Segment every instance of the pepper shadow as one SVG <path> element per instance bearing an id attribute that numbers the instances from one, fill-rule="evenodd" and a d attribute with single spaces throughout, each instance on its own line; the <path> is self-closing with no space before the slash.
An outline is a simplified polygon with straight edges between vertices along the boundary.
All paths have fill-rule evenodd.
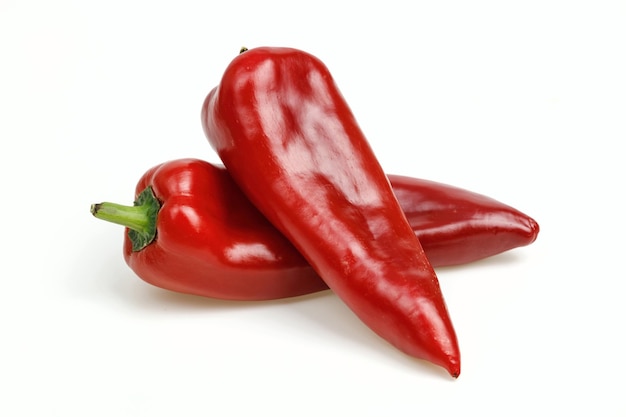
<path id="1" fill-rule="evenodd" d="M 467 269 L 487 268 L 492 267 L 510 265 L 520 262 L 525 257 L 518 252 L 508 251 L 479 260 L 464 264 L 448 266 L 440 266 L 435 268 L 436 271 L 453 271 Z"/>
<path id="2" fill-rule="evenodd" d="M 224 300 L 179 293 L 157 287 L 142 280 L 126 265 L 122 255 L 121 242 L 115 247 L 96 236 L 96 242 L 83 246 L 80 254 L 81 264 L 77 266 L 72 283 L 73 290 L 82 298 L 87 298 L 96 303 L 107 304 L 114 308 L 142 314 L 187 314 L 226 313 L 230 311 L 263 310 L 262 318 L 268 326 L 278 326 L 278 331 L 285 331 L 285 337 L 305 337 L 328 348 L 358 353 L 369 359 L 411 372 L 417 372 L 421 375 L 426 374 L 439 378 L 450 378 L 445 370 L 426 361 L 413 358 L 401 352 L 372 331 L 330 290 L 285 299 L 261 301 L 238 301 Z M 491 263 L 514 262 L 517 258 L 512 255 L 475 262 L 469 267 L 483 267 Z M 105 247 L 107 250 L 93 250 L 94 247 Z M 447 268 L 460 268 L 465 266 L 444 267 Z M 105 241 L 111 237 L 104 237 Z"/>
<path id="3" fill-rule="evenodd" d="M 349 308 L 342 300 L 329 289 L 319 293 L 288 300 L 291 316 L 290 321 L 300 329 L 304 328 L 316 339 L 316 343 L 320 343 L 350 352 L 358 353 L 368 360 L 373 360 L 381 364 L 385 363 L 394 368 L 400 367 L 404 372 L 412 373 L 417 371 L 421 376 L 425 373 L 431 376 L 439 378 L 450 378 L 449 374 L 442 368 L 424 360 L 414 358 L 402 352 L 380 337 L 365 325 Z"/>

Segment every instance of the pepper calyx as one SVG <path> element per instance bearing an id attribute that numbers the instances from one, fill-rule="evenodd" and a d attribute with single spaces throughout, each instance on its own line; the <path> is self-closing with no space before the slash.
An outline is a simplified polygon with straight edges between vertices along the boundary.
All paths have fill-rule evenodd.
<path id="1" fill-rule="evenodd" d="M 139 195 L 131 207 L 114 203 L 106 202 L 91 205 L 91 213 L 97 218 L 127 227 L 128 229 L 128 236 L 132 244 L 132 250 L 136 252 L 141 250 L 149 245 L 156 239 L 157 231 L 157 225 L 156 227 L 158 213 L 161 207 L 161 203 L 156 196 L 151 186 L 147 186 Z"/>

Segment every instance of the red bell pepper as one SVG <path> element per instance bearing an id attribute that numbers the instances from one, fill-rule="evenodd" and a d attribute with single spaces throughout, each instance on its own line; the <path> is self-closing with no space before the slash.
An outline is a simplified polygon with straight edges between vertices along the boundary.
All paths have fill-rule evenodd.
<path id="1" fill-rule="evenodd" d="M 134 206 L 127 206 L 106 202 L 92 205 L 91 210 L 95 217 L 126 226 L 123 245 L 124 259 L 132 270 L 145 281 L 160 288 L 183 293 L 229 300 L 267 300 L 298 296 L 324 290 L 328 288 L 293 245 L 269 223 L 241 192 L 225 169 L 197 159 L 181 159 L 166 162 L 151 168 L 141 177 L 136 186 Z M 531 243 L 536 239 L 539 227 L 532 218 L 509 206 L 479 194 L 436 182 L 401 176 L 388 175 L 395 193 L 412 228 L 423 244 L 424 250 L 434 266 L 456 265 L 474 261 Z"/>
<path id="2" fill-rule="evenodd" d="M 209 93 L 203 105 L 202 120 L 206 136 L 235 181 L 250 200 L 277 229 L 287 237 L 326 283 L 367 326 L 380 336 L 410 356 L 427 360 L 444 368 L 455 378 L 460 374 L 460 355 L 457 339 L 435 272 L 420 243 L 403 213 L 385 173 L 325 65 L 316 57 L 297 49 L 261 47 L 249 50 L 236 57 L 226 69 L 218 86 Z"/>

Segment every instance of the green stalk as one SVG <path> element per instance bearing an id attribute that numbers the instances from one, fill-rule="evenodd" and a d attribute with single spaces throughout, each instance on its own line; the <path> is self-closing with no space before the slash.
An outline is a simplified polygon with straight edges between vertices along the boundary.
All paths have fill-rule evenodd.
<path id="1" fill-rule="evenodd" d="M 139 251 L 149 245 L 156 237 L 157 230 L 156 226 L 157 216 L 161 206 L 152 189 L 153 188 L 149 186 L 141 192 L 132 206 L 127 206 L 114 203 L 106 202 L 91 205 L 91 212 L 96 218 L 124 226 L 128 228 L 128 235 L 131 242 L 133 251 Z"/>

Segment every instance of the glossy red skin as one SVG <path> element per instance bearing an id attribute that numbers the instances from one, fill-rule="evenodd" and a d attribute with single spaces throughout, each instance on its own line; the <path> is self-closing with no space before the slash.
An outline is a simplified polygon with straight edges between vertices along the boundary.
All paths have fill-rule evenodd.
<path id="1" fill-rule="evenodd" d="M 180 159 L 163 163 L 148 170 L 137 183 L 135 198 L 149 185 L 163 205 L 157 220 L 158 235 L 155 242 L 138 252 L 133 252 L 131 242 L 126 234 L 124 243 L 124 257 L 129 266 L 145 281 L 168 290 L 220 299 L 253 301 L 278 299 L 298 296 L 329 289 L 291 243 L 267 221 L 243 194 L 225 169 L 197 159 Z M 471 262 L 531 243 L 536 239 L 540 228 L 534 220 L 520 211 L 488 197 L 446 184 L 403 176 L 388 175 L 400 204 L 412 228 L 421 241 L 424 249 L 433 266 L 448 266 Z"/>
<path id="2" fill-rule="evenodd" d="M 135 198 L 148 186 L 152 186 L 155 195 L 162 205 L 157 216 L 157 234 L 155 240 L 140 251 L 133 251 L 131 241 L 125 232 L 123 253 L 128 266 L 143 280 L 156 286 L 178 292 L 228 300 L 264 300 L 290 297 L 319 291 L 327 288 L 294 247 L 265 219 L 236 186 L 225 169 L 197 159 L 182 159 L 164 163 L 150 169 L 141 178 L 136 187 Z"/>
<path id="3" fill-rule="evenodd" d="M 278 230 L 288 238 L 327 284 L 360 319 L 377 334 L 408 355 L 426 360 L 443 367 L 455 378 L 460 374 L 460 354 L 456 337 L 435 272 L 403 213 L 386 176 L 347 104 L 341 95 L 325 65 L 311 54 L 288 48 L 256 48 L 240 54 L 228 66 L 219 85 L 209 93 L 203 106 L 203 124 L 207 137 L 235 181 L 250 200 Z"/>
<path id="4" fill-rule="evenodd" d="M 437 267 L 458 265 L 476 261 L 519 247 L 529 245 L 535 241 L 540 229 L 538 224 L 533 218 L 514 208 L 487 196 L 449 185 L 433 181 L 402 176 L 388 175 L 395 194 L 412 228 L 418 237 L 432 265 Z"/>

